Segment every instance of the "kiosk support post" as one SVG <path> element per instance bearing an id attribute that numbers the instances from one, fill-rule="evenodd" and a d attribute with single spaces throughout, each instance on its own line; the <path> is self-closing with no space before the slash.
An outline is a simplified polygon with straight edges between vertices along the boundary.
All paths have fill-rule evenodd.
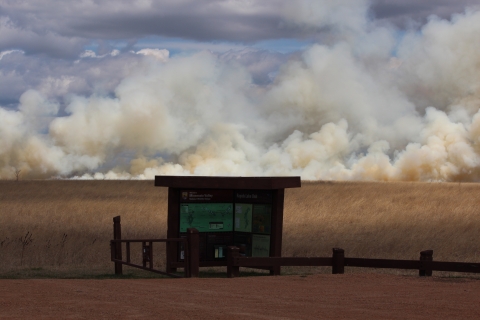
<path id="1" fill-rule="evenodd" d="M 272 226 L 276 232 L 273 232 L 271 236 L 271 247 L 270 251 L 272 257 L 281 257 L 282 247 L 283 221 L 284 199 L 284 189 L 278 189 L 273 194 L 273 212 L 275 213 L 272 217 Z M 270 275 L 281 275 L 281 266 L 273 266 L 270 270 Z"/>
<path id="2" fill-rule="evenodd" d="M 227 249 L 227 277 L 229 278 L 238 277 L 239 275 L 239 268 L 238 266 L 234 266 L 234 261 L 239 255 L 239 248 L 234 246 L 229 246 Z"/>
<path id="3" fill-rule="evenodd" d="M 114 239 L 117 240 L 121 240 L 121 229 L 120 216 L 117 216 L 113 218 L 114 226 Z M 113 244 L 114 248 L 114 258 L 118 260 L 122 260 L 122 251 L 121 242 L 116 242 Z M 122 264 L 120 263 L 115 262 L 115 274 L 120 276 L 123 272 L 122 271 Z"/>
<path id="4" fill-rule="evenodd" d="M 176 262 L 177 262 L 178 246 L 177 242 L 167 242 L 167 247 L 166 260 L 167 260 L 166 267 L 166 273 L 175 273 L 177 270 L 177 268 L 171 265 Z M 168 187 L 168 217 L 176 216 L 178 210 L 180 193 L 179 189 Z M 169 218 L 167 226 L 167 238 L 177 238 L 179 237 L 178 233 L 179 223 L 177 219 Z"/>
<path id="5" fill-rule="evenodd" d="M 199 259 L 200 261 L 199 252 L 199 231 L 194 228 L 187 228 L 188 256 L 188 277 L 195 277 L 195 278 L 199 276 Z"/>

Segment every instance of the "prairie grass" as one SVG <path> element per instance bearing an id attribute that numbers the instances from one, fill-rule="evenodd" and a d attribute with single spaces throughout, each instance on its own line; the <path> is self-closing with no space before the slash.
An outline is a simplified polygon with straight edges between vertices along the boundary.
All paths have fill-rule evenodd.
<path id="1" fill-rule="evenodd" d="M 479 232 L 480 228 L 480 184 L 453 183 L 319 182 L 303 182 L 302 188 L 286 190 L 284 218 L 283 256 L 330 256 L 332 247 L 344 248 L 347 257 L 359 257 L 405 259 L 418 259 L 420 250 L 434 249 L 434 260 L 480 262 Z M 166 238 L 167 189 L 152 186 L 154 181 L 0 181 L 0 276 L 8 277 L 22 269 L 37 275 L 39 270 L 48 274 L 107 274 L 112 272 L 114 264 L 110 262 L 109 240 L 113 237 L 112 217 L 120 215 L 122 220 L 122 238 Z M 164 261 L 164 249 L 159 243 L 154 249 L 155 267 L 162 268 Z M 132 253 L 137 252 L 133 259 L 140 259 L 140 249 L 132 246 Z"/>

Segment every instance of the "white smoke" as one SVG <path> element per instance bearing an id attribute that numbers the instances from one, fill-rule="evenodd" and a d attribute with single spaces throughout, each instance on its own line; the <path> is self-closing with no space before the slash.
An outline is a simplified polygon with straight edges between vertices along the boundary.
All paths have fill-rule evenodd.
<path id="1" fill-rule="evenodd" d="M 222 60 L 208 52 L 170 57 L 167 50 L 143 50 L 136 53 L 153 56 L 157 59 L 145 59 L 116 88 L 114 97 L 98 95 L 69 97 L 66 116 L 57 116 L 59 105 L 33 89 L 24 93 L 17 111 L 0 108 L 0 178 L 14 178 L 14 168 L 21 169 L 26 177 L 73 177 L 86 179 L 151 178 L 160 174 L 183 175 L 300 175 L 303 179 L 368 180 L 479 181 L 480 159 L 480 12 L 468 12 L 449 21 L 432 18 L 421 30 L 402 35 L 393 27 L 377 26 L 367 18 L 368 6 L 359 0 L 354 11 L 344 3 L 324 1 L 314 2 L 303 1 L 297 6 L 286 9 L 286 27 L 296 23 L 306 28 L 318 28 L 321 34 L 333 29 L 332 38 L 306 49 L 300 57 L 293 58 L 280 68 L 274 82 L 267 86 L 254 85 L 249 72 L 240 65 Z"/>

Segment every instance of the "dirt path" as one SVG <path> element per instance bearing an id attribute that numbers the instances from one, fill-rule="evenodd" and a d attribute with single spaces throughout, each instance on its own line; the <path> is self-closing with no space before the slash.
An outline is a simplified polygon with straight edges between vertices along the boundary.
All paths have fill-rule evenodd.
<path id="1" fill-rule="evenodd" d="M 345 318 L 368 319 L 480 319 L 480 281 L 469 279 L 424 278 L 373 274 L 360 274 L 296 276 L 236 278 L 232 279 L 169 279 L 141 280 L 0 280 L 0 319 L 101 318 L 116 319 L 141 318 L 164 319 L 337 319 Z"/>

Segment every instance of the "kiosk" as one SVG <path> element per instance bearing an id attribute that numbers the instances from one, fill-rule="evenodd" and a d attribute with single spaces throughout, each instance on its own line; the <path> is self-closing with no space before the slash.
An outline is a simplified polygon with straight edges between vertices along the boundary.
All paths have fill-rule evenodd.
<path id="1" fill-rule="evenodd" d="M 300 177 L 214 177 L 192 176 L 155 176 L 155 186 L 162 187 L 168 187 L 168 223 L 167 238 L 177 238 L 186 237 L 188 228 L 194 228 L 199 231 L 200 247 L 199 267 L 220 266 L 226 266 L 226 250 L 229 245 L 239 247 L 241 255 L 255 257 L 281 257 L 282 241 L 284 196 L 284 189 L 301 187 Z M 177 268 L 184 268 L 184 248 L 177 243 L 170 243 L 167 247 L 167 272 L 175 272 Z M 280 268 L 268 268 L 272 274 L 279 274 Z"/>

